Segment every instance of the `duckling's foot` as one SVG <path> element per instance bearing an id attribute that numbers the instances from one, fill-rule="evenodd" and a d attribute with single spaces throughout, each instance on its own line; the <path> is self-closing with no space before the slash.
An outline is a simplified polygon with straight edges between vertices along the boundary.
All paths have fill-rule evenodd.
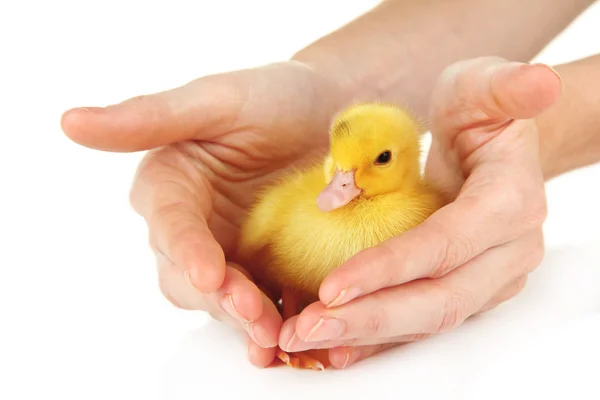
<path id="1" fill-rule="evenodd" d="M 307 351 L 303 352 L 287 353 L 280 349 L 277 350 L 277 358 L 289 366 L 300 369 L 310 369 L 323 371 L 330 365 L 328 361 L 328 352 L 318 352 L 319 354 L 315 351 Z"/>

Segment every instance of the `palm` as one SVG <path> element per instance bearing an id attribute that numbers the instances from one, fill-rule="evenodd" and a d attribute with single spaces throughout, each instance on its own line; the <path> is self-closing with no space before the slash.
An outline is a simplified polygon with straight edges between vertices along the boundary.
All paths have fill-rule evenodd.
<path id="1" fill-rule="evenodd" d="M 163 214 L 180 214 L 169 229 L 174 236 L 189 228 L 178 228 L 184 219 L 196 219 L 197 227 L 206 226 L 210 232 L 201 235 L 206 239 L 212 235 L 220 245 L 226 257 L 232 253 L 241 220 L 257 189 L 270 181 L 286 167 L 302 164 L 319 156 L 326 148 L 328 123 L 337 106 L 338 92 L 330 82 L 320 77 L 306 66 L 298 63 L 286 62 L 263 67 L 204 77 L 170 91 L 134 98 L 117 105 L 101 109 L 71 110 L 63 116 L 63 129 L 73 140 L 89 147 L 115 151 L 151 150 L 140 165 L 132 194 L 135 206 L 151 223 L 156 214 L 167 220 Z M 161 245 L 155 243 L 159 250 L 177 243 Z"/>
<path id="2" fill-rule="evenodd" d="M 233 252 L 239 225 L 258 188 L 268 183 L 287 167 L 306 163 L 321 155 L 327 144 L 327 125 L 334 103 L 320 93 L 326 86 L 318 81 L 303 67 L 285 64 L 209 77 L 212 81 L 209 85 L 230 85 L 235 82 L 235 100 L 222 112 L 222 118 L 228 121 L 224 131 L 202 132 L 202 137 L 172 144 L 151 157 L 159 156 L 162 160 L 149 160 L 148 163 L 161 162 L 175 167 L 167 179 L 181 181 L 192 190 L 194 195 L 202 205 L 202 211 L 211 232 L 227 256 Z"/>
<path id="3" fill-rule="evenodd" d="M 268 66 L 205 77 L 173 90 L 135 98 L 107 108 L 72 109 L 63 115 L 62 124 L 65 133 L 74 141 L 91 148 L 120 152 L 149 150 L 139 167 L 131 193 L 132 205 L 148 224 L 151 247 L 156 254 L 160 289 L 173 304 L 183 308 L 205 310 L 214 315 L 258 334 L 258 339 L 251 334 L 254 343 L 249 352 L 252 363 L 265 366 L 275 357 L 274 347 L 265 348 L 265 344 L 276 343 L 282 319 L 274 304 L 248 279 L 242 267 L 225 263 L 233 254 L 240 224 L 258 188 L 270 182 L 287 167 L 300 166 L 324 154 L 327 146 L 327 130 L 332 115 L 341 104 L 339 92 L 333 83 L 320 77 L 306 66 L 291 61 Z M 226 305 L 236 304 L 236 311 L 223 307 L 224 295 Z"/>
<path id="4" fill-rule="evenodd" d="M 208 207 L 203 207 L 203 211 L 210 230 L 227 256 L 233 252 L 239 227 L 245 212 L 252 202 L 253 196 L 257 189 L 272 181 L 282 170 L 292 165 L 300 165 L 317 157 L 324 146 L 318 146 L 314 141 L 310 143 L 302 143 L 302 138 L 291 129 L 287 129 L 288 135 L 277 133 L 285 130 L 270 128 L 252 127 L 243 131 L 225 134 L 210 141 L 191 141 L 171 145 L 164 156 L 180 160 L 178 171 L 174 173 L 181 180 L 188 180 L 187 184 L 194 188 L 195 196 Z M 189 171 L 193 170 L 207 179 L 194 180 Z"/>

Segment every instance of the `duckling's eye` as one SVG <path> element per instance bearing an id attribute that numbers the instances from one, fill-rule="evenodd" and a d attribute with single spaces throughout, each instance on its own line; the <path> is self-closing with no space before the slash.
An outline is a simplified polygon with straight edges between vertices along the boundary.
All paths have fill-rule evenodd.
<path id="1" fill-rule="evenodd" d="M 375 161 L 375 164 L 378 165 L 384 165 L 388 163 L 391 159 L 391 151 L 387 150 L 386 150 L 379 155 Z"/>

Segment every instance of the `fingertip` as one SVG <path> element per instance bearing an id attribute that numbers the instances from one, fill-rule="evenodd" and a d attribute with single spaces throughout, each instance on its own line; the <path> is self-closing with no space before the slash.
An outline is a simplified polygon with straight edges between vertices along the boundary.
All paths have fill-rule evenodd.
<path id="1" fill-rule="evenodd" d="M 319 299 L 327 308 L 336 307 L 345 304 L 356 298 L 369 293 L 372 288 L 365 286 L 365 279 L 372 277 L 372 271 L 377 270 L 382 270 L 384 265 L 388 259 L 385 248 L 381 245 L 366 249 L 353 256 L 342 265 L 330 273 L 323 281 L 319 289 Z"/>
<path id="2" fill-rule="evenodd" d="M 319 294 L 319 300 L 326 306 L 332 303 L 343 289 L 339 283 L 335 276 L 329 276 L 324 279 L 319 289 L 318 296 Z"/>
<path id="3" fill-rule="evenodd" d="M 313 329 L 319 322 L 323 316 L 326 311 L 326 307 L 319 302 L 310 305 L 305 308 L 297 317 L 297 318 L 293 324 L 294 330 L 298 336 L 301 340 L 305 341 Z"/>
<path id="4" fill-rule="evenodd" d="M 242 273 L 229 266 L 227 272 L 233 279 L 226 278 L 226 280 L 223 285 L 223 290 L 231 294 L 231 300 L 234 304 L 235 308 L 246 321 L 255 321 L 262 315 L 264 308 L 262 296 L 262 292 Z"/>
<path id="5" fill-rule="evenodd" d="M 531 83 L 531 91 L 529 94 L 532 104 L 538 108 L 533 111 L 539 113 L 550 107 L 559 97 L 563 90 L 563 82 L 562 78 L 556 70 L 545 64 L 538 63 L 524 66 L 525 71 L 522 75 L 523 84 Z"/>
<path id="6" fill-rule="evenodd" d="M 549 65 L 541 63 L 537 63 L 535 64 L 531 64 L 531 66 L 542 70 L 542 73 L 548 77 L 547 79 L 555 81 L 553 84 L 553 88 L 558 89 L 558 94 L 562 94 L 564 90 L 564 82 L 562 77 L 556 69 Z"/>
<path id="7" fill-rule="evenodd" d="M 545 64 L 524 64 L 508 63 L 498 70 L 492 81 L 492 89 L 497 105 L 511 117 L 517 119 L 524 119 L 536 117 L 555 103 L 563 91 L 563 82 L 557 71 Z"/>
<path id="8" fill-rule="evenodd" d="M 204 262 L 196 264 L 186 265 L 185 268 L 188 274 L 191 284 L 198 290 L 203 293 L 211 293 L 217 291 L 223 284 L 225 277 L 225 264 L 211 264 Z"/>
<path id="9" fill-rule="evenodd" d="M 355 363 L 358 358 L 360 353 L 357 349 L 350 347 L 337 347 L 329 350 L 329 360 L 333 367 L 339 369 L 344 369 Z"/>
<path id="10" fill-rule="evenodd" d="M 275 347 L 267 348 L 263 348 L 259 346 L 250 338 L 248 338 L 248 358 L 251 364 L 259 368 L 265 368 L 272 364 L 275 359 L 277 348 Z"/>
<path id="11" fill-rule="evenodd" d="M 89 147 L 89 139 L 86 130 L 86 126 L 88 122 L 90 113 L 96 112 L 100 109 L 96 107 L 79 107 L 70 109 L 63 113 L 60 120 L 61 129 L 69 139 L 78 144 Z"/>
<path id="12" fill-rule="evenodd" d="M 73 108 L 64 112 L 61 116 L 60 122 L 61 128 L 66 135 L 71 139 L 73 125 L 77 122 L 77 115 L 80 109 L 81 108 Z"/>
<path id="13" fill-rule="evenodd" d="M 105 107 L 80 107 L 70 109 L 63 113 L 60 123 L 63 131 L 74 142 L 89 148 L 102 151 L 123 152 L 145 151 L 174 141 L 169 137 L 181 133 L 180 131 L 163 129 L 163 125 L 172 122 L 167 112 L 159 107 L 152 107 L 152 102 L 125 102 Z"/>
<path id="14" fill-rule="evenodd" d="M 130 152 L 148 150 L 156 146 L 148 140 L 152 133 L 143 117 L 132 112 L 128 112 L 118 105 L 105 108 L 101 107 L 81 107 L 68 110 L 61 116 L 61 127 L 66 136 L 74 142 L 81 145 L 95 150 L 115 152 Z"/>
<path id="15" fill-rule="evenodd" d="M 280 329 L 278 337 L 278 345 L 282 350 L 287 351 L 289 342 L 296 333 L 296 321 L 298 320 L 298 316 L 296 315 L 283 322 Z"/>
<path id="16" fill-rule="evenodd" d="M 276 347 L 283 323 L 282 318 L 276 307 L 265 295 L 261 294 L 263 305 L 263 310 L 259 318 L 252 323 L 252 329 L 254 338 L 257 343 L 260 343 L 260 346 L 264 348 L 269 348 Z"/>
<path id="17" fill-rule="evenodd" d="M 205 242 L 205 246 L 200 247 L 193 241 L 189 241 L 182 253 L 180 260 L 182 266 L 189 273 L 190 282 L 195 288 L 204 293 L 209 293 L 217 291 L 223 284 L 225 280 L 227 268 L 224 254 L 222 250 L 212 237 L 207 237 L 201 242 Z"/>
<path id="18" fill-rule="evenodd" d="M 318 294 L 320 302 L 329 307 L 341 305 L 344 290 L 349 287 L 353 286 L 353 282 L 355 282 L 356 277 L 360 275 L 363 268 L 369 257 L 365 257 L 365 253 L 370 249 L 367 249 L 353 256 L 343 264 L 331 272 L 321 283 Z"/>

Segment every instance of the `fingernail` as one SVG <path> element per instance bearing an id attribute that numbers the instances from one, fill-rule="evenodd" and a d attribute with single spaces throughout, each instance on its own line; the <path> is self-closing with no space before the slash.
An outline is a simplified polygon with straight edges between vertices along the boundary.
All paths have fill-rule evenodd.
<path id="1" fill-rule="evenodd" d="M 343 334 L 346 329 L 346 325 L 343 321 L 336 319 L 330 318 L 326 318 L 322 317 L 317 323 L 309 332 L 305 339 L 306 342 L 323 341 L 338 338 Z"/>
<path id="2" fill-rule="evenodd" d="M 561 83 L 561 92 L 565 91 L 564 90 L 564 82 L 562 77 L 558 72 L 557 70 L 550 66 L 546 64 L 540 63 L 534 63 L 528 65 L 535 66 L 541 66 L 546 68 L 552 72 L 553 73 L 558 77 Z"/>
<path id="3" fill-rule="evenodd" d="M 315 347 L 315 343 L 313 343 L 309 344 L 302 341 L 298 338 L 296 333 L 293 334 L 293 335 L 286 345 L 284 351 L 293 352 L 298 352 L 308 350 Z"/>
<path id="4" fill-rule="evenodd" d="M 256 326 L 254 322 L 244 322 L 243 325 L 246 331 L 253 341 L 259 346 L 263 348 L 271 348 L 277 346 L 277 340 L 269 340 L 268 336 L 264 330 L 260 326 Z"/>
<path id="5" fill-rule="evenodd" d="M 190 274 L 188 270 L 184 270 L 184 278 L 189 285 L 196 290 L 199 291 L 191 281 L 191 279 Z"/>
<path id="6" fill-rule="evenodd" d="M 345 361 L 344 362 L 342 366 L 341 365 L 341 369 L 347 368 L 346 367 L 348 364 L 350 357 L 350 353 L 349 351 L 346 355 Z"/>
<path id="7" fill-rule="evenodd" d="M 249 322 L 251 321 L 245 318 L 238 312 L 236 308 L 231 294 L 225 294 L 221 296 L 220 301 L 221 307 L 230 315 L 234 318 L 241 322 Z"/>
<path id="8" fill-rule="evenodd" d="M 351 288 L 343 289 L 339 294 L 334 300 L 327 304 L 327 308 L 335 307 L 348 302 L 360 296 L 364 292 L 359 288 L 353 287 Z"/>
<path id="9" fill-rule="evenodd" d="M 244 323 L 243 325 L 246 331 L 250 337 L 254 342 L 260 346 L 254 334 L 253 323 Z"/>
<path id="10" fill-rule="evenodd" d="M 189 272 L 188 270 L 184 270 L 183 275 L 184 273 L 184 278 L 187 283 L 194 288 L 196 287 L 192 284 Z"/>
<path id="11" fill-rule="evenodd" d="M 86 112 L 97 112 L 105 109 L 101 107 L 79 107 L 79 110 Z"/>
<path id="12" fill-rule="evenodd" d="M 360 356 L 360 352 L 357 350 L 353 349 L 348 351 L 345 361 L 340 369 L 344 369 L 349 366 L 356 362 L 357 360 Z"/>

